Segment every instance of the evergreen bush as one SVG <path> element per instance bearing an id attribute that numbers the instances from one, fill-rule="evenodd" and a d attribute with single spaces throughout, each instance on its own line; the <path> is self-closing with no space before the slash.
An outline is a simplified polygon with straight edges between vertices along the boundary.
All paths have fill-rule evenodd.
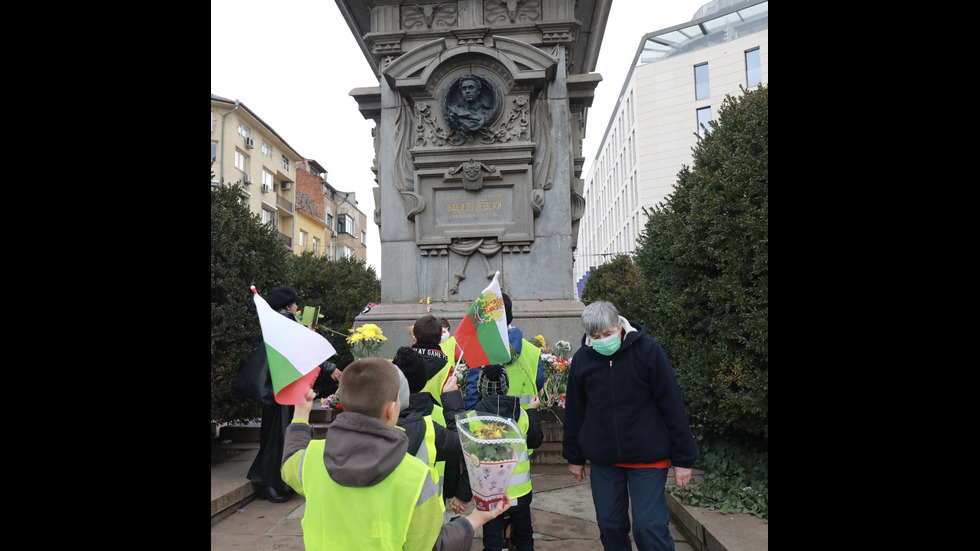
<path id="1" fill-rule="evenodd" d="M 717 452 L 722 441 L 734 446 L 751 442 L 752 454 L 725 454 L 727 467 L 749 457 L 739 472 L 755 472 L 761 468 L 767 481 L 768 421 L 768 86 L 761 86 L 736 98 L 728 96 L 694 150 L 693 167 L 682 167 L 674 193 L 651 211 L 634 258 L 643 276 L 643 301 L 647 332 L 664 346 L 674 367 L 699 444 L 700 464 L 713 468 L 721 464 Z M 764 452 L 765 464 L 760 467 L 752 459 Z M 713 482 L 706 475 L 707 491 Z"/>
<path id="2" fill-rule="evenodd" d="M 240 202 L 242 189 L 239 184 L 211 186 L 211 420 L 219 422 L 236 422 L 261 417 L 261 408 L 254 402 L 242 396 L 231 388 L 241 368 L 251 352 L 262 340 L 250 286 L 255 285 L 260 294 L 267 293 L 288 279 L 288 253 L 277 230 L 264 224 Z"/>

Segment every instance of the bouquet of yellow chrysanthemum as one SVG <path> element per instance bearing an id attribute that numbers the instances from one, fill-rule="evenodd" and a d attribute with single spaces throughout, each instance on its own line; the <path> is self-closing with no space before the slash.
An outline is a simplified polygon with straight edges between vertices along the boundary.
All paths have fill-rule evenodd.
<path id="1" fill-rule="evenodd" d="M 356 329 L 350 329 L 351 334 L 347 339 L 347 343 L 351 345 L 351 351 L 356 359 L 361 359 L 376 356 L 382 347 L 382 341 L 386 340 L 381 329 L 377 325 L 371 324 L 366 324 Z"/>

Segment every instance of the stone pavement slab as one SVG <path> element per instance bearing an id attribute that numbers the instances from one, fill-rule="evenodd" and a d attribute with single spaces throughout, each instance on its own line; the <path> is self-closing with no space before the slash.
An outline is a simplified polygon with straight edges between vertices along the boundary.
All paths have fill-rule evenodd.
<path id="1" fill-rule="evenodd" d="M 211 551 L 304 551 L 301 522 L 305 509 L 305 499 L 295 494 L 288 502 L 277 504 L 257 499 L 254 485 L 245 477 L 257 450 L 253 448 L 212 467 L 212 514 Z M 532 521 L 535 531 L 535 549 L 539 551 L 594 551 L 601 548 L 589 482 L 576 482 L 564 465 L 532 464 Z M 668 495 L 672 516 L 671 532 L 675 540 L 677 551 L 768 551 L 768 524 L 750 515 L 727 515 L 710 510 L 686 506 Z M 478 529 L 470 551 L 482 551 L 482 529 Z"/>

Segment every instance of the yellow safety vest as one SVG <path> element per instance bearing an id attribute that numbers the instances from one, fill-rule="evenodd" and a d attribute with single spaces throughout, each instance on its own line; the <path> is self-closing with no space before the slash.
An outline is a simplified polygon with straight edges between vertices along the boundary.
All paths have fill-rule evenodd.
<path id="1" fill-rule="evenodd" d="M 455 361 L 456 339 L 452 336 L 440 343 L 440 347 L 444 354 L 446 354 L 449 359 L 450 364 L 454 365 Z"/>
<path id="2" fill-rule="evenodd" d="M 438 424 L 444 428 L 446 428 L 446 422 L 444 416 L 444 411 L 442 407 L 434 404 L 432 413 L 430 415 L 431 419 L 434 423 Z M 435 467 L 438 477 L 435 479 L 441 495 L 444 485 L 445 461 L 435 461 Z M 433 429 L 433 451 L 434 449 L 434 427 Z M 433 452 L 433 458 L 435 458 L 435 452 Z"/>
<path id="3" fill-rule="evenodd" d="M 529 406 L 526 396 L 538 395 L 539 390 L 536 383 L 538 368 L 538 364 L 541 352 L 539 348 L 525 339 L 523 341 L 521 354 L 516 360 L 506 366 L 508 377 L 508 395 L 523 397 L 521 401 L 521 407 L 526 410 Z"/>
<path id="4" fill-rule="evenodd" d="M 425 433 L 424 438 L 418 449 L 413 452 L 409 450 L 414 457 L 427 464 L 430 469 L 432 477 L 438 489 L 440 496 L 443 494 L 445 470 L 445 461 L 436 461 L 437 451 L 435 445 L 435 435 L 434 424 L 437 423 L 441 425 L 445 428 L 445 422 L 442 408 L 438 406 L 434 406 L 432 414 L 423 416 L 423 420 L 425 425 Z M 443 511 L 445 511 L 445 501 L 441 498 L 440 503 Z"/>
<path id="5" fill-rule="evenodd" d="M 427 465 L 408 454 L 384 480 L 371 487 L 346 487 L 336 483 L 329 476 L 322 460 L 325 439 L 313 439 L 307 448 L 302 469 L 303 492 L 307 496 L 305 513 L 302 522 L 305 550 L 310 551 L 345 549 L 401 551 L 406 540 L 411 517 L 416 505 L 424 501 L 423 490 L 430 471 Z"/>
<path id="6" fill-rule="evenodd" d="M 518 460 L 510 480 L 508 484 L 507 493 L 509 497 L 515 499 L 524 496 L 531 492 L 532 488 L 529 455 L 526 445 L 523 450 L 518 456 Z M 517 424 L 525 438 L 529 427 L 529 415 L 522 409 Z M 466 413 L 466 417 L 475 417 L 481 414 L 473 410 Z"/>
<path id="7" fill-rule="evenodd" d="M 435 437 L 432 416 L 428 415 L 422 417 L 426 428 L 423 440 L 418 449 L 413 452 L 413 456 L 425 463 L 430 467 L 434 481 L 439 485 L 441 476 L 439 472 L 436 468 L 436 460 Z"/>
<path id="8" fill-rule="evenodd" d="M 441 349 L 448 359 L 446 364 L 438 373 L 428 380 L 423 390 L 430 393 L 435 400 L 437 404 L 441 405 L 441 396 L 442 388 L 450 373 L 455 367 L 454 351 L 456 342 L 454 337 L 451 337 L 439 344 Z"/>

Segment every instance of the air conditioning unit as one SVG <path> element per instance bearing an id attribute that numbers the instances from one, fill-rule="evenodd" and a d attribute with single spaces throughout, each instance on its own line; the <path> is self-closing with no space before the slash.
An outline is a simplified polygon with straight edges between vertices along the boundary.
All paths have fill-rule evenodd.
<path id="1" fill-rule="evenodd" d="M 268 192 L 272 191 L 271 186 L 267 185 L 268 184 L 263 184 L 261 188 L 262 191 L 264 192 Z"/>
<path id="2" fill-rule="evenodd" d="M 246 148 L 253 149 L 255 146 L 254 139 L 251 137 L 245 137 L 245 144 Z"/>
<path id="3" fill-rule="evenodd" d="M 249 174 L 245 174 L 244 178 L 244 182 L 247 184 L 251 184 L 253 181 L 253 179 L 251 175 Z"/>
<path id="4" fill-rule="evenodd" d="M 281 189 L 284 191 L 287 191 L 291 189 L 291 185 L 292 183 L 287 181 L 283 181 L 281 185 Z"/>

